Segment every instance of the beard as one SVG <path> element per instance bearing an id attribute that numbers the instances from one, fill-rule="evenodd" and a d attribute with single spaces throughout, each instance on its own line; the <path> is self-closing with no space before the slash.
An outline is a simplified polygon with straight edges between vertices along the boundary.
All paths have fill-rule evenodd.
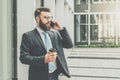
<path id="1" fill-rule="evenodd" d="M 39 22 L 39 27 L 44 31 L 49 31 L 50 30 L 50 26 L 46 24 L 50 24 L 48 23 L 44 24 L 41 20 L 41 18 Z"/>

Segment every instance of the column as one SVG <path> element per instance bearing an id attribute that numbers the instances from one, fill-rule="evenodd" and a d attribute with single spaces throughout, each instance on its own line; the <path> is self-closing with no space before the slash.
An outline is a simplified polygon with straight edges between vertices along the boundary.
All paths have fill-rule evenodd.
<path id="1" fill-rule="evenodd" d="M 88 0 L 88 45 L 90 45 L 90 0 Z"/>
<path id="2" fill-rule="evenodd" d="M 0 80 L 3 80 L 3 73 L 2 75 L 3 71 L 2 72 L 3 65 L 2 67 L 3 61 L 2 63 L 3 59 L 2 61 L 3 57 L 2 58 L 3 54 L 3 47 L 2 46 L 4 45 L 1 45 L 3 43 L 3 39 L 0 39 L 0 64 L 1 64 L 0 69 Z M 0 38 L 4 37 L 3 36 L 2 31 L 3 26 L 2 28 L 2 5 L 1 7 L 2 3 L 2 0 L 0 0 Z"/>
<path id="3" fill-rule="evenodd" d="M 119 9 L 119 2 L 120 1 L 116 0 L 116 15 L 115 15 L 117 20 L 115 21 L 117 21 L 116 24 L 117 22 L 115 29 L 115 34 L 116 32 L 115 36 L 116 34 L 115 41 L 116 45 L 118 45 L 119 39 L 119 28 L 120 30 L 119 25 L 119 21 L 120 17 L 119 12 L 120 14 Z"/>
<path id="4" fill-rule="evenodd" d="M 2 0 L 2 28 L 3 26 L 2 31 L 2 49 L 3 47 L 2 54 L 2 66 L 1 64 L 2 68 L 2 73 L 3 77 L 2 75 L 3 80 L 6 80 L 7 78 L 7 48 L 8 50 L 7 45 L 7 1 L 6 0 Z M 4 8 L 4 9 L 3 10 L 3 8 Z"/>
<path id="5" fill-rule="evenodd" d="M 56 4 L 55 8 L 56 6 L 55 12 L 56 10 L 56 20 L 58 20 L 58 22 L 62 25 L 66 24 L 64 22 L 64 0 L 56 0 Z"/>
<path id="6" fill-rule="evenodd" d="M 46 7 L 50 8 L 51 12 L 51 13 L 55 20 L 55 0 L 44 0 L 44 7 Z"/>
<path id="7" fill-rule="evenodd" d="M 12 53 L 13 46 L 12 43 L 13 45 L 12 40 L 13 42 L 12 37 L 13 39 L 12 34 L 12 21 L 10 20 L 12 20 L 11 16 L 12 18 L 11 10 L 12 12 L 11 3 L 13 1 L 9 0 L 10 1 L 4 0 L 0 0 L 1 1 L 0 4 L 1 4 L 0 9 L 1 7 L 0 11 L 1 9 L 0 22 L 0 33 L 1 31 L 0 38 L 1 36 L 0 43 L 1 43 L 0 48 L 0 54 L 1 52 L 0 57 L 1 57 L 0 60 L 1 67 L 0 68 L 0 80 L 12 80 L 12 70 L 13 66 L 12 63 L 13 58 L 12 58 L 13 56 L 12 55 L 13 51 Z"/>

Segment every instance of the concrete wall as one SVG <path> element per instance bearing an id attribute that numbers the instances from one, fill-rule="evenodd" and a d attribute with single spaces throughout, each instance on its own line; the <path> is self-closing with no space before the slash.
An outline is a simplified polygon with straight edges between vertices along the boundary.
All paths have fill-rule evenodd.
<path id="1" fill-rule="evenodd" d="M 12 20 L 11 22 L 12 16 L 11 17 L 12 13 L 12 9 L 11 4 L 12 0 L 6 1 L 8 0 L 0 0 L 0 65 L 1 63 L 0 70 L 0 80 L 12 80 L 12 66 L 13 68 L 12 63 L 13 63 L 12 60 L 13 54 L 12 56 L 13 50 L 12 52 L 13 48 L 13 44 L 12 46 L 13 43 L 12 40 L 13 42 L 12 37 L 13 39 L 12 30 Z"/>
<path id="2" fill-rule="evenodd" d="M 17 64 L 18 68 L 18 80 L 29 80 L 27 79 L 28 77 L 28 65 L 21 64 L 19 60 L 20 50 L 21 38 L 23 33 L 31 30 L 34 29 L 35 25 L 34 27 L 34 10 L 36 6 L 35 5 L 35 0 L 17 0 L 17 32 L 18 30 L 17 34 L 18 38 L 17 37 L 18 50 L 17 48 L 18 53 L 17 51 L 18 57 L 18 66 Z"/>

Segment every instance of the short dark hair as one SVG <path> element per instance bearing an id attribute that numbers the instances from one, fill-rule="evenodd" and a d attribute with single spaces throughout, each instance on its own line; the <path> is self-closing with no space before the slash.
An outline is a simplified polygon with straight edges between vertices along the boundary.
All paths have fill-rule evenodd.
<path id="1" fill-rule="evenodd" d="M 42 11 L 49 12 L 50 12 L 50 9 L 45 7 L 40 7 L 42 8 L 37 8 L 35 11 L 34 16 L 35 14 L 35 18 L 40 15 Z"/>

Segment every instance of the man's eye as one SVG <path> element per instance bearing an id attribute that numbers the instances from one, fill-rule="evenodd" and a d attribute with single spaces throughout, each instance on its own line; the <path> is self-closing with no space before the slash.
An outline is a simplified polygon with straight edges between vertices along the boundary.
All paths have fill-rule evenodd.
<path id="1" fill-rule="evenodd" d="M 44 16 L 45 19 L 52 19 L 54 17 L 50 16 Z"/>

